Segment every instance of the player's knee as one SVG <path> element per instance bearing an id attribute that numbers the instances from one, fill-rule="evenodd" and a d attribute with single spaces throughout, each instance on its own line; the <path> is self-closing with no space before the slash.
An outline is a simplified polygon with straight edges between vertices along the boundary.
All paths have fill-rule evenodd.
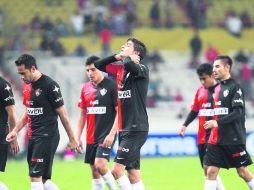
<path id="1" fill-rule="evenodd" d="M 133 184 L 138 182 L 142 179 L 140 179 L 140 174 L 138 170 L 129 170 L 128 173 L 128 177 L 131 183 Z"/>
<path id="2" fill-rule="evenodd" d="M 207 170 L 207 178 L 211 180 L 215 180 L 217 176 L 218 172 L 218 169 L 214 167 L 208 167 Z"/>
<path id="3" fill-rule="evenodd" d="M 103 174 L 107 172 L 107 165 L 105 163 L 101 162 L 95 162 L 95 167 L 101 175 L 102 174 Z"/>
<path id="4" fill-rule="evenodd" d="M 246 181 L 248 181 L 249 177 L 248 179 L 249 173 L 249 172 L 247 168 L 245 167 L 240 167 L 242 168 L 238 168 L 237 171 L 238 175 L 243 179 Z"/>

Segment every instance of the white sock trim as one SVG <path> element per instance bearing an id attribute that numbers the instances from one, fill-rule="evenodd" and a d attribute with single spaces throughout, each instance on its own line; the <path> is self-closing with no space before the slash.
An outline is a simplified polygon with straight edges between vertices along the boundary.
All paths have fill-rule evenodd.
<path id="1" fill-rule="evenodd" d="M 119 178 L 116 180 L 119 186 L 120 190 L 132 190 L 131 184 L 127 176 L 125 175 L 123 175 L 123 176 Z"/>
<path id="2" fill-rule="evenodd" d="M 50 180 L 49 179 L 47 180 L 46 181 L 43 185 L 44 186 L 44 190 L 59 190 L 58 186 Z"/>
<path id="3" fill-rule="evenodd" d="M 254 178 L 253 178 L 248 182 L 247 183 L 251 190 L 254 190 Z"/>
<path id="4" fill-rule="evenodd" d="M 116 187 L 114 178 L 111 172 L 110 171 L 109 169 L 108 172 L 104 175 L 102 177 L 104 180 L 109 189 L 110 190 L 116 190 Z"/>
<path id="5" fill-rule="evenodd" d="M 43 183 L 41 182 L 31 182 L 31 190 L 44 190 L 43 185 Z"/>
<path id="6" fill-rule="evenodd" d="M 135 190 L 145 190 L 144 184 L 142 180 L 140 180 L 140 181 L 134 184 L 132 184 L 132 189 Z"/>
<path id="7" fill-rule="evenodd" d="M 0 180 L 0 190 L 9 190 L 7 186 L 2 182 Z"/>

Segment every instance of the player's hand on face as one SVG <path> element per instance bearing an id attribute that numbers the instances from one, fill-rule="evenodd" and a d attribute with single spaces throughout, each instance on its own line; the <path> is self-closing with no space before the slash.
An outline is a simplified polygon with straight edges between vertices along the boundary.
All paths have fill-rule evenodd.
<path id="1" fill-rule="evenodd" d="M 12 142 L 17 139 L 17 133 L 13 131 L 12 131 L 7 135 L 6 140 L 8 142 Z"/>
<path id="2" fill-rule="evenodd" d="M 114 137 L 116 136 L 112 135 L 108 134 L 110 135 L 107 135 L 105 139 L 104 138 L 103 146 L 107 148 L 111 147 L 114 141 Z"/>
<path id="3" fill-rule="evenodd" d="M 182 125 L 179 130 L 178 133 L 179 135 L 183 137 L 185 134 L 185 132 L 187 128 L 186 126 Z"/>
<path id="4" fill-rule="evenodd" d="M 204 125 L 203 125 L 205 129 L 210 129 L 211 128 L 218 127 L 218 124 L 216 120 L 208 120 L 210 121 L 206 121 Z"/>
<path id="5" fill-rule="evenodd" d="M 131 54 L 133 55 L 129 55 L 129 56 L 131 59 L 135 64 L 139 64 L 140 62 L 140 56 L 136 54 Z"/>
<path id="6" fill-rule="evenodd" d="M 11 142 L 10 143 L 11 151 L 15 156 L 20 150 L 17 139 L 15 140 Z"/>
<path id="7" fill-rule="evenodd" d="M 121 52 L 117 54 L 116 53 L 115 57 L 118 61 L 122 61 L 124 59 L 124 55 L 123 52 Z"/>

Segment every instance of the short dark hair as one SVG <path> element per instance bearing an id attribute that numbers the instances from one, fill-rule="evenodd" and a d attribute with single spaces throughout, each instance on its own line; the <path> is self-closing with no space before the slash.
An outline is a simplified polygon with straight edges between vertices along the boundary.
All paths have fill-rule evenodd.
<path id="1" fill-rule="evenodd" d="M 214 61 L 219 60 L 220 60 L 224 63 L 229 65 L 231 70 L 233 63 L 232 59 L 228 56 L 222 55 L 219 56 L 217 56 Z"/>
<path id="2" fill-rule="evenodd" d="M 22 54 L 15 62 L 16 66 L 20 66 L 24 64 L 25 65 L 25 69 L 31 69 L 33 65 L 34 67 L 35 65 L 36 70 L 37 68 L 36 60 L 32 55 L 26 54 Z"/>
<path id="3" fill-rule="evenodd" d="M 91 56 L 87 58 L 86 61 L 85 65 L 87 66 L 88 65 L 94 64 L 95 61 L 101 59 L 99 57 L 95 56 Z"/>
<path id="4" fill-rule="evenodd" d="M 202 76 L 204 74 L 211 76 L 213 73 L 213 66 L 209 63 L 204 63 L 202 64 L 198 67 L 196 71 L 199 76 Z"/>
<path id="5" fill-rule="evenodd" d="M 134 51 L 136 51 L 140 53 L 139 55 L 141 60 L 146 56 L 146 51 L 147 53 L 146 47 L 144 43 L 135 38 L 130 38 L 126 41 L 132 41 L 134 45 Z"/>

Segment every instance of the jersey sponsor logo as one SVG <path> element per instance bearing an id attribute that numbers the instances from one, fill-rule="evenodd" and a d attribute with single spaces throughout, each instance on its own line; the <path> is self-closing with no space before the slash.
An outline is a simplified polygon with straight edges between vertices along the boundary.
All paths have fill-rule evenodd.
<path id="1" fill-rule="evenodd" d="M 107 92 L 108 91 L 104 88 L 100 90 L 100 93 L 103 97 Z"/>
<path id="2" fill-rule="evenodd" d="M 230 112 L 228 112 L 228 108 L 222 108 L 224 107 L 220 108 L 215 108 L 214 111 L 215 114 L 213 115 L 226 115 Z"/>
<path id="3" fill-rule="evenodd" d="M 14 97 L 10 96 L 4 99 L 6 102 L 10 100 L 14 100 Z"/>
<path id="4" fill-rule="evenodd" d="M 124 91 L 118 91 L 118 96 L 120 99 L 131 98 L 131 90 L 128 90 Z"/>
<path id="5" fill-rule="evenodd" d="M 35 91 L 35 95 L 38 96 L 42 93 L 42 90 L 40 89 L 36 89 Z"/>
<path id="6" fill-rule="evenodd" d="M 224 90 L 223 93 L 224 97 L 227 97 L 229 93 L 229 92 L 228 88 L 227 90 Z"/>
<path id="7" fill-rule="evenodd" d="M 214 116 L 214 109 L 200 109 L 199 112 L 199 116 Z"/>
<path id="8" fill-rule="evenodd" d="M 42 115 L 43 113 L 43 108 L 27 108 L 27 111 L 28 115 Z"/>
<path id="9" fill-rule="evenodd" d="M 88 107 L 87 110 L 87 114 L 106 114 L 106 107 Z"/>
<path id="10" fill-rule="evenodd" d="M 56 85 L 55 88 L 54 87 L 53 92 L 55 92 L 59 93 L 59 91 L 60 87 L 59 89 Z"/>
<path id="11" fill-rule="evenodd" d="M 228 113 L 228 108 L 216 108 L 214 109 L 203 109 L 199 110 L 199 116 L 208 116 L 223 115 L 227 115 Z"/>
<path id="12" fill-rule="evenodd" d="M 92 101 L 92 99 L 89 103 L 91 104 L 89 105 L 98 105 L 99 104 L 99 100 L 96 100 Z"/>
<path id="13" fill-rule="evenodd" d="M 244 104 L 242 99 L 238 99 L 234 100 L 235 103 L 239 103 Z"/>
<path id="14" fill-rule="evenodd" d="M 56 103 L 63 100 L 63 97 L 60 97 L 55 100 Z"/>
<path id="15" fill-rule="evenodd" d="M 202 104 L 202 108 L 205 108 L 213 106 L 210 104 L 212 103 L 207 102 L 209 103 L 204 103 Z"/>

